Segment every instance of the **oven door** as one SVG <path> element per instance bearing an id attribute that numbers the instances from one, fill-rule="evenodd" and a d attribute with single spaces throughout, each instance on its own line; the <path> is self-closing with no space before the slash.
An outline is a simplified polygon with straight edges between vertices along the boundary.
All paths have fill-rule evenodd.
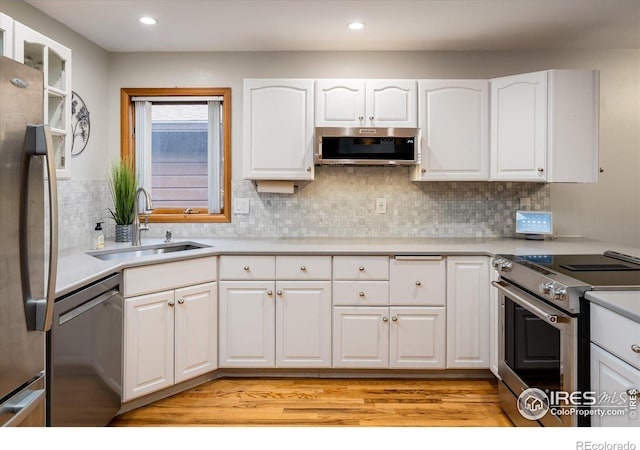
<path id="1" fill-rule="evenodd" d="M 537 388 L 547 393 L 561 391 L 571 393 L 578 389 L 577 378 L 577 340 L 578 323 L 577 319 L 545 302 L 504 279 L 492 283 L 499 291 L 499 313 L 500 333 L 499 356 L 499 374 L 508 391 L 502 385 L 501 403 L 504 410 L 517 425 L 537 426 L 536 422 L 521 415 L 517 407 L 518 395 L 528 388 Z M 576 415 L 555 415 L 549 412 L 539 419 L 540 424 L 546 426 L 577 426 Z"/>

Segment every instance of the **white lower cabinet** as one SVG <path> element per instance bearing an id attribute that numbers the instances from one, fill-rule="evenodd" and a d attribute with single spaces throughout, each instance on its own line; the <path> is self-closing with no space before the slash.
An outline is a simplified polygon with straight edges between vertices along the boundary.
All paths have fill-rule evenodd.
<path id="1" fill-rule="evenodd" d="M 446 320 L 444 307 L 390 307 L 390 314 L 391 319 L 390 330 L 389 359 L 389 368 L 411 368 L 440 369 L 444 368 L 445 354 L 445 334 Z"/>
<path id="2" fill-rule="evenodd" d="M 257 281 L 253 282 L 239 281 L 221 281 L 220 286 L 220 367 L 270 367 L 331 367 L 331 286 L 329 281 Z"/>
<path id="3" fill-rule="evenodd" d="M 220 367 L 275 367 L 275 281 L 220 281 L 220 311 L 219 337 L 220 353 L 219 357 Z"/>
<path id="4" fill-rule="evenodd" d="M 598 406 L 605 411 L 610 407 L 617 410 L 621 406 L 624 411 L 623 415 L 591 415 L 591 427 L 640 427 L 640 406 L 637 399 L 640 388 L 640 371 L 592 342 L 591 347 L 591 390 L 595 391 L 598 399 L 609 398 L 610 402 L 604 402 Z M 635 404 L 631 406 L 631 396 L 635 397 Z M 635 391 L 635 395 L 630 394 Z"/>
<path id="5" fill-rule="evenodd" d="M 278 281 L 276 293 L 276 367 L 331 367 L 331 281 Z"/>
<path id="6" fill-rule="evenodd" d="M 489 311 L 490 291 L 489 258 L 484 256 L 453 256 L 447 258 L 447 368 L 489 368 L 489 326 L 490 322 Z"/>
<path id="7" fill-rule="evenodd" d="M 339 368 L 387 368 L 389 353 L 389 307 L 334 307 L 333 314 L 333 366 Z"/>
<path id="8" fill-rule="evenodd" d="M 123 401 L 127 401 L 217 369 L 217 283 L 213 282 L 200 285 L 132 297 L 125 299 L 124 376 Z"/>
<path id="9" fill-rule="evenodd" d="M 334 307 L 333 354 L 333 366 L 340 368 L 444 368 L 445 311 L 445 307 Z"/>

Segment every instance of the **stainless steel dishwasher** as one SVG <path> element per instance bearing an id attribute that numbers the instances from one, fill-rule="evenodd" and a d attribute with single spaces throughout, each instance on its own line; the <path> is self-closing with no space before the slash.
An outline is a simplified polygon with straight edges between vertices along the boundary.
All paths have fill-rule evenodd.
<path id="1" fill-rule="evenodd" d="M 47 335 L 47 426 L 104 426 L 114 417 L 121 405 L 123 330 L 123 300 L 120 291 L 121 273 L 103 279 L 77 291 L 57 299 L 54 305 L 53 324 Z"/>

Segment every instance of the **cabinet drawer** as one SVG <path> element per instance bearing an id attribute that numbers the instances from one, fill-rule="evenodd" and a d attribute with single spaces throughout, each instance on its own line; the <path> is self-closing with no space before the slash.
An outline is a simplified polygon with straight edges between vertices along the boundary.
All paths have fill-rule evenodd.
<path id="1" fill-rule="evenodd" d="M 248 256 L 224 255 L 220 257 L 220 280 L 273 280 L 275 276 L 275 256 Z"/>
<path id="2" fill-rule="evenodd" d="M 640 345 L 640 324 L 603 307 L 592 303 L 591 306 L 591 320 L 590 325 L 591 341 L 613 353 L 636 368 L 640 368 L 640 353 L 635 352 L 632 347 L 639 349 Z"/>
<path id="3" fill-rule="evenodd" d="M 279 280 L 331 280 L 331 256 L 276 256 L 276 278 Z"/>
<path id="4" fill-rule="evenodd" d="M 125 269 L 123 278 L 124 290 L 124 297 L 128 297 L 171 289 L 213 281 L 217 280 L 217 257 L 206 257 L 183 261 L 178 261 Z"/>
<path id="5" fill-rule="evenodd" d="M 427 257 L 423 259 L 391 259 L 390 264 L 390 305 L 398 305 L 444 306 L 446 297 L 446 281 L 445 260 L 440 257 Z"/>
<path id="6" fill-rule="evenodd" d="M 337 281 L 333 283 L 333 305 L 340 305 L 358 306 L 362 305 L 382 305 L 387 306 L 389 303 L 389 283 L 386 281 Z"/>
<path id="7" fill-rule="evenodd" d="M 385 256 L 337 256 L 333 258 L 333 280 L 389 280 L 389 258 Z"/>

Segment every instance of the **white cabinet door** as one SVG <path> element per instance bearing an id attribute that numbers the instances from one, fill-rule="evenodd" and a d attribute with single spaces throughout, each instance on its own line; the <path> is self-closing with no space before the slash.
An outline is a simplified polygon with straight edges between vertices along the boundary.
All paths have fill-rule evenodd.
<path id="1" fill-rule="evenodd" d="M 494 375 L 501 380 L 498 370 L 500 330 L 499 325 L 499 313 L 500 309 L 499 298 L 499 292 L 497 288 L 490 286 L 489 307 L 489 368 Z M 496 282 L 499 278 L 499 273 L 490 266 L 489 270 L 492 278 L 490 278 Z"/>
<path id="2" fill-rule="evenodd" d="M 528 181 L 547 181 L 547 71 L 526 74 L 503 77 L 491 80 L 491 180 Z"/>
<path id="3" fill-rule="evenodd" d="M 219 291 L 219 367 L 275 367 L 275 283 L 271 281 L 221 281 Z"/>
<path id="4" fill-rule="evenodd" d="M 447 258 L 447 368 L 489 368 L 489 292 L 490 285 L 489 258 L 482 256 L 453 256 Z"/>
<path id="5" fill-rule="evenodd" d="M 445 260 L 440 256 L 417 259 L 398 257 L 390 260 L 390 286 L 389 305 L 445 306 L 446 296 Z"/>
<path id="6" fill-rule="evenodd" d="M 13 50 L 14 22 L 12 18 L 0 12 L 0 56 L 4 56 L 13 59 L 14 55 Z"/>
<path id="7" fill-rule="evenodd" d="M 276 285 L 276 367 L 331 367 L 331 281 L 278 281 Z"/>
<path id="8" fill-rule="evenodd" d="M 71 131 L 71 99 L 72 95 L 71 78 L 72 65 L 70 49 L 18 22 L 14 22 L 14 59 L 38 69 L 44 73 L 44 120 L 50 127 L 52 136 L 56 166 L 56 174 L 58 178 L 70 178 L 70 162 L 73 137 Z"/>
<path id="9" fill-rule="evenodd" d="M 389 351 L 389 307 L 334 307 L 333 314 L 333 367 L 340 368 L 388 368 Z"/>
<path id="10" fill-rule="evenodd" d="M 124 376 L 123 401 L 128 401 L 132 399 L 170 386 L 174 384 L 174 290 L 125 299 L 124 328 Z"/>
<path id="11" fill-rule="evenodd" d="M 267 180 L 312 180 L 314 176 L 313 151 L 314 131 L 313 80 L 271 80 L 245 79 L 244 83 L 243 160 L 243 175 L 244 179 Z"/>
<path id="12" fill-rule="evenodd" d="M 485 80 L 420 80 L 418 84 L 418 117 L 421 134 L 421 163 L 413 169 L 412 181 L 433 180 L 489 180 L 489 82 Z"/>
<path id="13" fill-rule="evenodd" d="M 446 330 L 445 307 L 390 307 L 391 324 L 390 335 L 389 368 L 408 368 L 445 369 L 446 337 Z"/>
<path id="14" fill-rule="evenodd" d="M 378 127 L 396 127 L 417 128 L 417 84 L 415 80 L 366 80 L 366 103 L 365 126 Z"/>
<path id="15" fill-rule="evenodd" d="M 592 343 L 591 348 L 591 390 L 596 392 L 597 399 L 606 399 L 610 401 L 601 401 L 598 407 L 604 409 L 624 409 L 624 415 L 607 415 L 601 416 L 591 415 L 591 426 L 597 427 L 601 426 L 634 427 L 640 426 L 640 420 L 637 401 L 637 393 L 640 389 L 640 371 Z M 631 405 L 629 392 L 633 390 L 636 394 L 634 410 L 630 409 Z"/>
<path id="16" fill-rule="evenodd" d="M 346 80 L 325 79 L 316 81 L 315 97 L 316 107 L 316 114 L 315 123 L 317 127 L 361 127 L 365 126 L 365 84 L 364 80 L 345 79 Z"/>
<path id="17" fill-rule="evenodd" d="M 175 290 L 175 384 L 216 369 L 218 360 L 217 349 L 217 282 L 204 284 Z"/>

